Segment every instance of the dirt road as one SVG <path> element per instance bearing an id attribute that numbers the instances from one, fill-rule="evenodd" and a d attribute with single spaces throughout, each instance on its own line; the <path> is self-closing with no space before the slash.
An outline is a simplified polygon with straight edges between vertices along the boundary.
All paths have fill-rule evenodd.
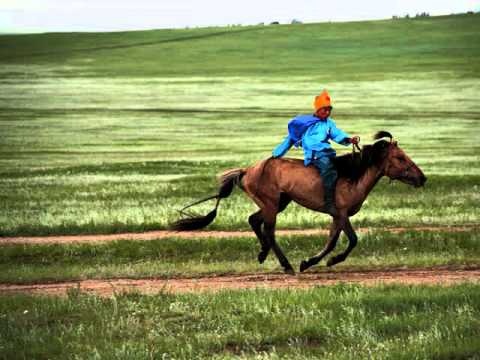
<path id="1" fill-rule="evenodd" d="M 135 291 L 146 294 L 154 294 L 162 291 L 175 293 L 188 292 L 215 291 L 226 289 L 279 288 L 290 288 L 297 289 L 332 285 L 340 283 L 352 283 L 370 286 L 382 283 L 387 284 L 393 283 L 404 284 L 430 284 L 449 285 L 461 282 L 480 282 L 480 267 L 464 269 L 443 268 L 358 271 L 327 271 L 299 274 L 291 276 L 280 273 L 265 273 L 233 275 L 218 275 L 192 278 L 148 279 L 110 279 L 86 280 L 25 285 L 7 284 L 0 284 L 0 294 L 25 293 L 55 295 L 65 295 L 69 290 L 78 289 L 83 292 L 94 293 L 105 296 L 124 291 Z M 86 235 L 35 237 L 8 237 L 0 238 L 0 245 L 25 244 L 74 243 L 105 242 L 119 240 L 149 240 L 173 237 L 190 238 L 235 237 L 255 236 L 251 231 L 207 231 L 187 232 L 154 231 L 143 233 L 130 233 L 106 235 Z M 380 230 L 397 233 L 407 231 L 430 231 L 463 232 L 478 229 L 478 224 L 452 227 L 440 227 L 384 228 Z M 324 229 L 312 230 L 280 230 L 276 233 L 281 236 L 294 235 L 326 235 L 328 231 Z M 359 228 L 358 232 L 363 233 L 381 229 Z"/>
<path id="2" fill-rule="evenodd" d="M 155 294 L 161 292 L 177 293 L 215 291 L 226 289 L 280 288 L 301 289 L 317 286 L 327 286 L 341 283 L 358 284 L 369 286 L 381 284 L 413 284 L 442 285 L 446 286 L 462 282 L 480 282 L 480 267 L 465 269 L 456 269 L 442 268 L 377 271 L 329 271 L 299 274 L 295 276 L 286 275 L 282 273 L 258 274 L 248 274 L 221 276 L 210 276 L 191 278 L 152 279 L 138 279 L 86 280 L 46 284 L 19 285 L 9 284 L 0 284 L 0 294 L 7 294 L 21 293 L 55 295 L 65 295 L 70 290 L 77 289 L 83 292 L 92 293 L 105 296 L 128 291 L 133 291 L 145 294 Z"/>

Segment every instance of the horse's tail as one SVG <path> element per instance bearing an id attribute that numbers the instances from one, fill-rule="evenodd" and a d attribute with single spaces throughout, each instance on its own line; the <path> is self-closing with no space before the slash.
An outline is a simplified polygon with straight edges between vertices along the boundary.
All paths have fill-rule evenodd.
<path id="1" fill-rule="evenodd" d="M 236 169 L 231 169 L 224 172 L 219 179 L 220 184 L 218 194 L 211 196 L 195 202 L 183 208 L 180 213 L 186 217 L 175 222 L 170 227 L 171 229 L 177 231 L 191 231 L 201 229 L 212 223 L 216 216 L 218 207 L 221 199 L 226 198 L 231 194 L 235 185 L 239 185 L 241 188 L 241 180 L 247 171 L 241 167 Z M 193 216 L 185 213 L 184 210 L 194 205 L 196 205 L 211 199 L 217 199 L 215 208 L 205 216 Z"/>

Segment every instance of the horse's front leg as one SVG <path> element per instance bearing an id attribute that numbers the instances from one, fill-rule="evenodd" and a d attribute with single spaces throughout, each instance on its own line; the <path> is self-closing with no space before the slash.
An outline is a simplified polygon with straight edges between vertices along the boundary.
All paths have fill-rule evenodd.
<path id="1" fill-rule="evenodd" d="M 330 229 L 329 238 L 324 248 L 321 252 L 307 260 L 302 261 L 300 265 L 300 272 L 302 272 L 321 261 L 321 260 L 335 248 L 338 239 L 342 230 L 342 226 L 343 222 L 342 218 L 338 217 L 333 219 Z"/>
<path id="2" fill-rule="evenodd" d="M 340 262 L 343 262 L 356 245 L 358 241 L 358 238 L 348 218 L 347 218 L 345 222 L 344 231 L 347 236 L 349 241 L 347 249 L 343 252 L 331 258 L 327 261 L 327 266 L 332 266 Z"/>

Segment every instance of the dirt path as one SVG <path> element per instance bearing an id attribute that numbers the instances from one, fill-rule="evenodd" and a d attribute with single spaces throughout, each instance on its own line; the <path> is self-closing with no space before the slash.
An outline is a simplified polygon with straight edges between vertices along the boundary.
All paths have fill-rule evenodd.
<path id="1" fill-rule="evenodd" d="M 282 273 L 233 275 L 223 276 L 211 276 L 192 278 L 150 279 L 125 279 L 72 281 L 59 283 L 24 285 L 10 285 L 0 284 L 0 294 L 27 293 L 31 294 L 64 295 L 70 290 L 75 289 L 85 292 L 106 296 L 121 292 L 134 291 L 146 294 L 153 294 L 163 292 L 175 293 L 217 291 L 224 289 L 283 288 L 303 289 L 315 286 L 327 286 L 340 283 L 359 284 L 371 286 L 383 283 L 441 285 L 446 286 L 462 282 L 480 282 L 480 267 L 466 269 L 457 269 L 439 268 L 380 271 L 335 271 L 299 274 L 295 276 L 286 275 Z"/>
<path id="2" fill-rule="evenodd" d="M 105 235 L 82 235 L 60 236 L 24 237 L 0 237 L 0 245 L 19 244 L 79 243 L 100 242 L 105 242 L 119 240 L 151 240 L 171 237 L 186 238 L 198 238 L 247 237 L 254 236 L 253 231 L 209 231 L 179 232 L 163 230 L 161 231 L 153 231 L 141 233 L 125 233 Z M 381 230 L 394 233 L 398 233 L 406 231 L 434 231 L 457 232 L 462 232 L 480 229 L 480 225 L 465 225 L 461 226 L 439 226 L 435 227 L 431 226 L 409 227 L 373 228 L 357 228 L 356 232 L 365 233 L 376 230 Z M 328 235 L 328 229 L 308 229 L 306 230 L 276 230 L 277 236 L 296 235 L 303 235 L 307 236 L 316 235 Z"/>

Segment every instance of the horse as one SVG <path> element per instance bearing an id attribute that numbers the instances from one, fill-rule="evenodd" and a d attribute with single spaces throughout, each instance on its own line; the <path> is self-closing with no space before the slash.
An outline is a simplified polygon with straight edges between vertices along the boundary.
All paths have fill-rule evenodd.
<path id="1" fill-rule="evenodd" d="M 287 158 L 269 158 L 249 167 L 226 170 L 221 176 L 218 194 L 205 198 L 185 207 L 181 212 L 185 217 L 172 224 L 172 230 L 181 231 L 189 231 L 204 228 L 215 219 L 220 201 L 230 195 L 234 187 L 238 186 L 259 207 L 258 211 L 249 216 L 248 221 L 260 244 L 261 249 L 258 255 L 258 261 L 263 264 L 271 248 L 287 275 L 296 273 L 275 239 L 275 231 L 276 217 L 293 201 L 302 206 L 315 211 L 326 213 L 322 180 L 318 170 L 312 165 L 304 166 L 303 160 Z M 347 235 L 349 245 L 345 251 L 327 260 L 327 266 L 332 266 L 345 260 L 357 243 L 357 237 L 349 218 L 358 212 L 369 194 L 381 178 L 385 176 L 393 180 L 397 180 L 415 187 L 422 187 L 427 180 L 421 169 L 411 160 L 387 131 L 379 131 L 374 136 L 375 143 L 362 146 L 361 150 L 333 158 L 338 174 L 335 192 L 337 212 L 333 214 L 327 242 L 323 249 L 316 255 L 300 262 L 299 270 L 302 272 L 318 263 L 333 250 L 342 231 Z M 187 214 L 184 210 L 189 207 L 211 199 L 216 199 L 215 208 L 205 216 Z"/>

